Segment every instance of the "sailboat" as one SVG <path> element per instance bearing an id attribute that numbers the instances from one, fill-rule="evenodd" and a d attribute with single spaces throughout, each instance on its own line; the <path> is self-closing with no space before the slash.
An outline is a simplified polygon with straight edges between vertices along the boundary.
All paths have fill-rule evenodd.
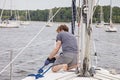
<path id="1" fill-rule="evenodd" d="M 14 21 L 6 20 L 4 22 L 3 20 L 0 24 L 0 28 L 19 28 L 19 24 Z"/>
<path id="2" fill-rule="evenodd" d="M 14 18 L 13 14 L 12 14 L 12 9 L 11 9 L 11 16 L 10 16 L 10 19 L 2 20 L 3 13 L 4 9 L 2 9 L 1 16 L 0 16 L 0 28 L 18 28 L 19 27 L 19 24 L 18 21 L 16 20 L 16 18 Z M 4 1 L 3 8 L 4 8 L 5 4 L 6 4 L 6 1 Z M 15 17 L 16 17 L 16 16 Z"/>
<path id="3" fill-rule="evenodd" d="M 94 0 L 83 0 L 82 4 L 81 15 L 81 23 L 83 22 L 83 24 L 81 24 L 81 33 L 81 37 L 77 37 L 80 38 L 80 43 L 78 43 L 78 45 L 81 44 L 81 51 L 79 47 L 79 50 L 78 50 L 80 54 L 77 54 L 81 56 L 77 59 L 81 61 L 79 66 L 79 62 L 78 64 L 78 68 L 73 69 L 70 71 L 62 71 L 62 70 L 56 73 L 54 73 L 49 69 L 51 69 L 51 65 L 48 69 L 46 69 L 44 73 L 39 74 L 31 76 L 29 76 L 21 80 L 120 80 L 120 75 L 116 74 L 113 74 L 108 71 L 108 70 L 101 68 L 97 66 L 97 54 L 95 53 L 96 64 L 95 65 L 91 64 L 91 60 L 92 62 L 90 55 L 91 57 L 91 45 L 90 47 L 91 43 L 91 39 L 92 27 L 92 20 Z M 74 33 L 75 27 L 75 16 L 73 11 L 75 11 L 76 0 L 72 0 L 72 34 L 76 34 Z"/>
<path id="4" fill-rule="evenodd" d="M 100 23 L 97 23 L 96 26 L 98 28 L 100 28 L 104 26 L 103 13 L 103 7 L 101 5 L 100 10 Z"/>
<path id="5" fill-rule="evenodd" d="M 110 5 L 111 3 L 110 10 L 110 26 L 107 26 L 107 28 L 106 32 L 117 32 L 117 31 L 116 27 L 113 26 L 112 19 L 112 0 L 110 0 Z"/>
<path id="6" fill-rule="evenodd" d="M 29 20 L 30 22 L 30 15 L 29 10 L 26 10 L 25 14 L 26 16 L 25 17 L 25 21 L 20 21 L 20 25 L 29 25 L 30 24 Z M 28 18 L 29 18 L 29 19 L 28 20 Z"/>
<path id="7" fill-rule="evenodd" d="M 53 22 L 53 18 L 51 21 L 50 18 L 52 17 L 53 13 L 52 14 L 52 9 L 50 9 L 49 12 L 49 18 L 47 24 L 46 22 L 46 27 L 51 27 Z"/>

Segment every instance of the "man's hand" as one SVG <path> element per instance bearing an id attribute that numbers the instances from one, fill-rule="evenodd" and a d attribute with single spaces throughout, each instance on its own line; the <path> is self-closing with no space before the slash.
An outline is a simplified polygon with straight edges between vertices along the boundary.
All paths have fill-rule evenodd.
<path id="1" fill-rule="evenodd" d="M 51 64 L 49 63 L 54 63 L 56 59 L 55 57 L 54 57 L 50 59 L 48 58 L 46 59 L 45 64 L 46 65 Z"/>

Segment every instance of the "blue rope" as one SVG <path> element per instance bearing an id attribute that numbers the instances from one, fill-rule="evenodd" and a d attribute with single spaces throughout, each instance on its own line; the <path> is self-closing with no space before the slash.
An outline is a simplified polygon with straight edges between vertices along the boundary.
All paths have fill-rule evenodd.
<path id="1" fill-rule="evenodd" d="M 50 66 L 46 71 L 41 74 L 43 75 L 48 71 L 49 71 L 52 66 Z"/>
<path id="2" fill-rule="evenodd" d="M 43 69 L 46 65 L 42 66 L 38 71 L 38 73 L 43 73 Z"/>
<path id="3" fill-rule="evenodd" d="M 27 76 L 34 76 L 35 78 L 36 79 L 44 77 L 44 74 L 50 70 L 50 68 L 54 65 L 51 66 L 43 72 L 36 74 L 31 74 Z M 44 70 L 42 69 L 47 65 L 44 65 L 44 66 L 40 68 L 40 70 Z"/>

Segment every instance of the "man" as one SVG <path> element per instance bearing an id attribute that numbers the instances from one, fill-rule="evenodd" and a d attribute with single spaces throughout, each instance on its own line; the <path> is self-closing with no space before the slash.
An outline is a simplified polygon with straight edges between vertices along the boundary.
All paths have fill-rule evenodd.
<path id="1" fill-rule="evenodd" d="M 65 25 L 60 25 L 57 29 L 56 31 L 58 32 L 56 39 L 56 46 L 52 51 L 49 56 L 47 60 L 50 61 L 48 60 L 55 60 L 54 64 L 53 63 L 52 71 L 55 72 L 56 72 L 62 69 L 65 71 L 66 71 L 73 68 L 77 67 L 77 56 L 78 50 L 77 41 L 74 35 L 68 32 L 69 30 L 67 26 Z M 62 47 L 62 53 L 58 56 L 60 57 L 56 57 L 56 61 L 55 58 L 55 57 L 61 47 Z"/>

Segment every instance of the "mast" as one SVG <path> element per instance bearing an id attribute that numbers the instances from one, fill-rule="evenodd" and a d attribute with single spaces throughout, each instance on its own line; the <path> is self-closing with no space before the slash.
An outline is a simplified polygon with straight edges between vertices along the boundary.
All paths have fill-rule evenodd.
<path id="1" fill-rule="evenodd" d="M 112 29 L 112 0 L 110 0 L 110 26 Z"/>
<path id="2" fill-rule="evenodd" d="M 30 22 L 31 20 L 30 13 L 28 9 L 28 16 Z"/>
<path id="3" fill-rule="evenodd" d="M 103 7 L 101 5 L 101 8 L 100 19 L 102 25 L 104 21 L 103 18 Z"/>
<path id="4" fill-rule="evenodd" d="M 81 30 L 81 55 L 82 53 L 81 58 L 82 56 L 81 60 L 82 58 L 81 63 L 79 76 L 88 77 L 89 76 L 93 76 L 93 73 L 90 73 L 91 66 L 90 61 L 91 61 L 90 57 L 91 53 L 91 47 L 90 49 L 91 43 L 91 38 L 92 26 L 91 28 L 92 21 L 93 7 L 93 2 L 95 1 L 91 0 L 82 0 L 82 13 L 81 18 L 83 25 L 82 23 Z"/>
<path id="5" fill-rule="evenodd" d="M 10 5 L 11 11 L 11 13 L 10 11 L 12 17 L 12 0 L 11 1 L 10 3 L 11 7 Z"/>
<path id="6" fill-rule="evenodd" d="M 4 13 L 4 8 L 6 4 L 6 0 L 4 0 L 1 13 L 0 16 L 0 22 L 2 21 L 3 11 Z"/>
<path id="7" fill-rule="evenodd" d="M 25 13 L 26 17 L 26 22 L 28 19 L 28 14 L 27 9 Z"/>
<path id="8" fill-rule="evenodd" d="M 75 26 L 76 14 L 76 0 L 72 0 L 72 18 L 71 25 L 72 29 L 71 30 L 73 31 L 71 31 L 73 35 L 75 30 Z"/>
<path id="9" fill-rule="evenodd" d="M 53 22 L 53 18 L 51 21 L 50 19 L 53 15 L 52 10 L 51 8 L 49 11 L 49 17 L 50 22 Z"/>

